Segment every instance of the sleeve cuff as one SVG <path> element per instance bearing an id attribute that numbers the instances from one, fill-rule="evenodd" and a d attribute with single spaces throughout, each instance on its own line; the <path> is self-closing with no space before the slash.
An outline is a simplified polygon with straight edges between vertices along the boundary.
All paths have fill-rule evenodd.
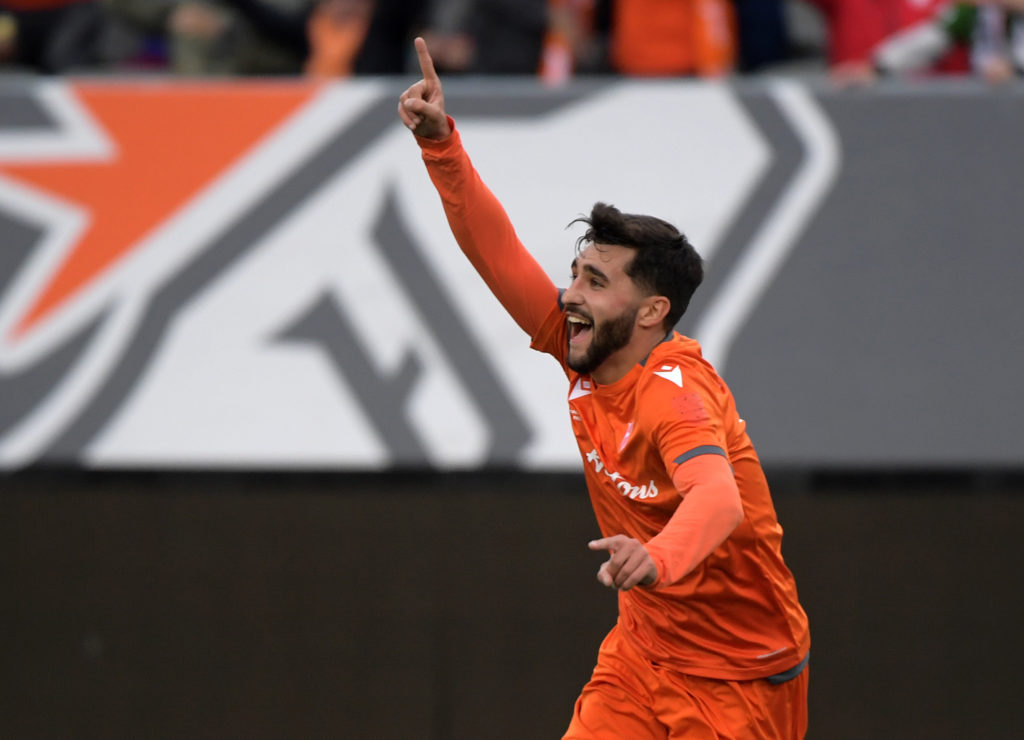
<path id="1" fill-rule="evenodd" d="M 448 123 L 452 133 L 447 137 L 441 140 L 437 140 L 421 137 L 414 134 L 415 139 L 422 151 L 424 158 L 440 159 L 454 150 L 461 148 L 461 139 L 459 133 L 456 128 L 455 123 L 451 116 L 447 116 Z"/>
<path id="2" fill-rule="evenodd" d="M 644 545 L 656 568 L 657 574 L 653 582 L 644 586 L 644 588 L 653 589 L 657 589 L 664 585 L 665 581 L 666 564 L 664 554 L 660 548 L 656 546 L 651 546 L 650 541 Z"/>

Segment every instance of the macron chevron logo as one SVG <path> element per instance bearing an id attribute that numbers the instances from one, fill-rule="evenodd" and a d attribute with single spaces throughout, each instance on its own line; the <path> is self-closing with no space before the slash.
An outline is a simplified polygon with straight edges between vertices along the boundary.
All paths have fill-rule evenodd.
<path id="1" fill-rule="evenodd" d="M 569 394 L 569 401 L 591 394 L 593 388 L 591 381 L 581 378 L 579 378 Z"/>
<path id="2" fill-rule="evenodd" d="M 654 374 L 667 380 L 673 383 L 679 387 L 683 387 L 683 381 L 681 371 L 679 366 L 674 366 L 664 365 L 658 370 L 654 371 Z"/>

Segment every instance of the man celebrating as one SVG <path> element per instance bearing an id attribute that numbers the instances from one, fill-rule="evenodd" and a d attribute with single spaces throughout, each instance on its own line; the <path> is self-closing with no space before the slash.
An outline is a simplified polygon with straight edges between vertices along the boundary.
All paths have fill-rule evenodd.
<path id="1" fill-rule="evenodd" d="M 794 580 L 781 558 L 781 532 L 761 467 L 728 387 L 702 357 L 698 343 L 673 331 L 703 277 L 702 259 L 676 227 L 654 217 L 622 213 L 611 205 L 596 203 L 589 217 L 576 219 L 588 228 L 577 244 L 570 287 L 560 292 L 519 240 L 501 204 L 480 180 L 445 109 L 441 84 L 423 39 L 415 40 L 423 78 L 401 94 L 397 112 L 415 136 L 457 242 L 502 305 L 532 339 L 532 347 L 556 357 L 568 377 L 570 419 L 582 455 L 589 493 L 602 536 L 589 546 L 610 553 L 596 575 L 603 585 L 618 590 L 619 620 L 601 646 L 593 676 L 581 692 L 565 738 L 623 740 L 670 738 L 799 739 L 806 733 L 809 636 L 806 616 L 798 601 Z"/>

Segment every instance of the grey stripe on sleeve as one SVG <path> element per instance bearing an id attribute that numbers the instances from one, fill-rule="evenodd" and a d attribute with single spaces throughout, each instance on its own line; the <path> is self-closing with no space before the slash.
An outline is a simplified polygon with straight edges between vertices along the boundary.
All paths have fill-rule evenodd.
<path id="1" fill-rule="evenodd" d="M 718 446 L 710 445 L 706 445 L 696 447 L 677 457 L 674 461 L 677 465 L 682 464 L 695 457 L 708 454 L 715 454 L 720 455 L 728 460 L 728 456 L 724 449 Z"/>

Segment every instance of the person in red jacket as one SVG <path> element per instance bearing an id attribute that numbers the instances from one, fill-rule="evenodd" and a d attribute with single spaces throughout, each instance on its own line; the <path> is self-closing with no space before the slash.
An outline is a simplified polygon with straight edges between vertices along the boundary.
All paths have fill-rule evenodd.
<path id="1" fill-rule="evenodd" d="M 804 0 L 820 10 L 825 20 L 828 48 L 828 64 L 834 77 L 841 82 L 859 80 L 864 69 L 871 66 L 876 48 L 886 39 L 905 29 L 928 20 L 943 7 L 949 4 L 949 0 Z M 963 72 L 968 68 L 967 53 L 962 49 L 955 49 L 934 62 L 934 71 L 946 73 Z"/>
<path id="2" fill-rule="evenodd" d="M 442 88 L 424 41 L 415 40 L 423 77 L 402 94 L 397 109 L 402 122 L 413 132 L 457 243 L 502 305 L 531 338 L 533 348 L 553 356 L 568 378 L 568 411 L 583 463 L 588 490 L 601 534 L 588 547 L 608 553 L 597 574 L 598 581 L 618 593 L 619 619 L 601 646 L 593 675 L 578 699 L 565 739 L 734 738 L 798 739 L 805 735 L 810 635 L 793 577 L 781 557 L 781 531 L 762 469 L 728 386 L 702 357 L 698 343 L 673 331 L 703 276 L 702 260 L 685 236 L 669 223 L 651 216 L 628 214 L 601 202 L 579 221 L 587 227 L 571 263 L 572 281 L 560 291 L 519 240 L 501 204 L 479 178 L 445 109 Z"/>

